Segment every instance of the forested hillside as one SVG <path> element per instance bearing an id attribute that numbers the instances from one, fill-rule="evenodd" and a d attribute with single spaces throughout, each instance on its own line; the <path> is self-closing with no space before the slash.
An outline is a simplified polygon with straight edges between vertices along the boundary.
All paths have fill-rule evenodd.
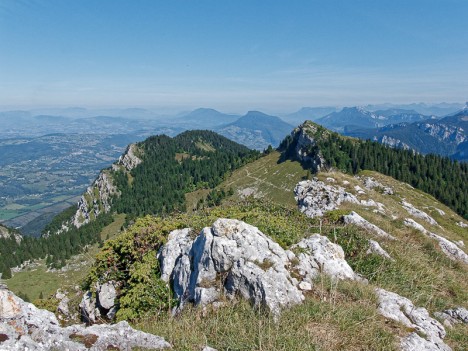
<path id="1" fill-rule="evenodd" d="M 301 160 L 304 166 L 308 167 L 307 160 L 320 158 L 322 163 L 321 168 L 334 168 L 350 174 L 356 174 L 362 170 L 373 170 L 409 184 L 432 195 L 464 217 L 468 219 L 468 164 L 452 160 L 448 158 L 435 155 L 422 155 L 409 150 L 396 149 L 369 140 L 365 141 L 341 136 L 311 122 L 306 122 L 283 141 L 280 147 L 284 152 L 284 158 L 297 158 L 297 148 L 302 149 L 307 156 Z M 298 139 L 305 136 L 311 141 L 307 146 L 299 145 Z"/>
<path id="2" fill-rule="evenodd" d="M 209 131 L 187 131 L 171 139 L 164 135 L 151 137 L 138 145 L 142 155 L 142 163 L 133 169 L 127 174 L 124 170 L 117 171 L 112 174 L 115 184 L 121 195 L 114 199 L 114 208 L 117 212 L 126 214 L 131 218 L 147 214 L 162 214 L 185 210 L 185 194 L 198 189 L 211 189 L 222 181 L 226 173 L 236 169 L 244 164 L 257 158 L 259 153 L 251 150 L 213 132 Z"/>
<path id="3" fill-rule="evenodd" d="M 93 220 L 77 228 L 71 224 L 70 218 L 76 211 L 77 207 L 73 206 L 54 218 L 44 231 L 42 239 L 25 238 L 20 242 L 12 238 L 0 238 L 0 269 L 8 274 L 10 269 L 29 259 L 47 258 L 47 265 L 58 268 L 65 264 L 65 260 L 82 251 L 84 247 L 101 241 L 100 233 L 105 226 L 112 222 L 112 212 L 127 214 L 127 221 L 145 214 L 155 214 L 162 215 L 185 210 L 185 193 L 200 189 L 210 189 L 220 183 L 229 172 L 259 157 L 259 153 L 229 140 L 211 131 L 189 131 L 172 138 L 164 135 L 154 136 L 137 144 L 142 162 L 129 172 L 120 167 L 108 170 L 118 191 L 112 200 L 112 209 L 109 213 L 103 211 L 95 216 Z"/>

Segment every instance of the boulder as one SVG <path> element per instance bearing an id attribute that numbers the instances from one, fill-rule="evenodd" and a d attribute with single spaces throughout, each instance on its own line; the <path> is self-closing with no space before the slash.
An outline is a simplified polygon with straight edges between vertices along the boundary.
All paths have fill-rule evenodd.
<path id="1" fill-rule="evenodd" d="M 297 258 L 299 262 L 295 267 L 296 270 L 303 279 L 303 281 L 312 284 L 314 279 L 321 273 L 336 279 L 362 280 L 351 268 L 346 261 L 343 249 L 338 245 L 331 242 L 327 237 L 316 234 L 302 240 L 297 244 L 292 246 L 291 250 L 297 252 Z"/>
<path id="2" fill-rule="evenodd" d="M 161 349 L 172 347 L 163 338 L 136 330 L 130 327 L 126 321 L 113 325 L 97 325 L 90 327 L 85 327 L 81 325 L 73 325 L 62 329 L 54 313 L 36 308 L 33 304 L 25 302 L 10 291 L 3 285 L 0 289 L 0 334 L 2 338 L 0 350 L 68 350 L 72 351 L 91 350 L 98 351 L 116 348 L 123 350 L 130 350 L 134 347 Z"/>
<path id="3" fill-rule="evenodd" d="M 458 307 L 453 309 L 448 309 L 441 312 L 436 312 L 435 315 L 438 319 L 443 321 L 444 325 L 451 327 L 455 324 L 463 323 L 464 324 L 468 324 L 468 310 L 462 307 Z"/>
<path id="4" fill-rule="evenodd" d="M 327 212 L 338 208 L 341 203 L 346 201 L 349 202 L 359 204 L 358 199 L 352 194 L 348 192 L 343 188 L 339 186 L 328 185 L 321 181 L 315 180 L 308 180 L 299 182 L 294 189 L 295 198 L 298 203 L 300 211 L 311 217 L 322 216 Z"/>
<path id="5" fill-rule="evenodd" d="M 390 260 L 393 261 L 395 260 L 381 247 L 379 243 L 373 240 L 369 240 L 369 247 L 366 253 L 369 254 L 375 254 Z"/>
<path id="6" fill-rule="evenodd" d="M 387 318 L 398 322 L 416 331 L 401 339 L 401 346 L 403 350 L 442 350 L 447 351 L 452 349 L 442 341 L 446 334 L 444 327 L 436 320 L 430 317 L 428 311 L 424 308 L 414 306 L 410 300 L 395 293 L 377 288 L 376 292 L 379 301 L 378 310 L 380 314 Z M 416 332 L 425 335 L 425 338 L 420 337 Z"/>
<path id="7" fill-rule="evenodd" d="M 112 281 L 109 281 L 102 284 L 98 284 L 96 289 L 97 297 L 97 306 L 102 309 L 109 310 L 114 307 L 115 303 L 117 297 L 116 282 Z"/>
<path id="8" fill-rule="evenodd" d="M 332 243 L 327 238 L 317 234 L 303 240 L 291 249 L 301 252 L 296 256 L 293 251 L 286 250 L 255 227 L 238 220 L 228 219 L 217 219 L 212 226 L 204 228 L 195 239 L 191 241 L 188 229 L 176 230 L 170 233 L 166 244 L 159 250 L 158 254 L 163 280 L 172 285 L 175 295 L 179 300 L 179 311 L 188 302 L 203 306 L 210 304 L 217 306 L 223 301 L 223 295 L 229 299 L 239 296 L 249 300 L 254 306 L 266 308 L 275 315 L 279 314 L 282 308 L 301 303 L 304 298 L 302 291 L 311 290 L 314 278 L 321 272 L 338 279 L 360 279 L 352 270 L 344 259 L 344 253 L 340 246 Z"/>

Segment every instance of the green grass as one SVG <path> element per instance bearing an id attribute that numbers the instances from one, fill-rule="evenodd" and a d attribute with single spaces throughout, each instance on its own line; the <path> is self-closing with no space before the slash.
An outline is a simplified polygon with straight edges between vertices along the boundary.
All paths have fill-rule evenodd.
<path id="1" fill-rule="evenodd" d="M 392 326 L 386 323 L 376 312 L 376 299 L 370 287 L 350 282 L 332 283 L 324 277 L 316 282 L 316 293 L 307 297 L 304 303 L 285 310 L 276 322 L 272 315 L 260 310 L 254 310 L 246 301 L 238 301 L 217 309 L 188 308 L 173 319 L 167 310 L 142 319 L 134 324 L 138 328 L 163 337 L 172 344 L 175 350 L 199 350 L 208 345 L 219 350 L 267 350 L 271 351 L 314 350 L 396 350 L 396 339 L 393 334 Z"/>
<path id="2" fill-rule="evenodd" d="M 78 285 L 78 283 L 87 273 L 87 269 L 84 267 L 78 271 L 58 272 L 47 272 L 43 261 L 40 266 L 14 274 L 12 278 L 4 281 L 7 284 L 8 288 L 16 294 L 21 293 L 26 294 L 31 301 L 38 299 L 41 293 L 46 297 L 50 296 L 56 292 L 61 287 Z M 89 263 L 87 266 L 89 270 Z"/>
<path id="3" fill-rule="evenodd" d="M 38 266 L 33 267 L 14 274 L 12 278 L 4 281 L 11 290 L 17 294 L 20 292 L 28 295 L 31 301 L 38 299 L 41 292 L 45 298 L 54 293 L 60 288 L 80 285 L 81 282 L 87 275 L 96 255 L 100 250 L 97 243 L 89 248 L 85 253 L 72 257 L 67 263 L 75 264 L 82 263 L 83 265 L 74 269 L 65 272 L 59 271 L 53 271 L 47 272 L 44 260 L 37 260 Z M 103 229 L 101 233 L 102 240 L 113 238 L 119 234 L 122 226 L 125 221 L 125 215 L 119 214 L 114 217 L 114 221 Z"/>
<path id="4" fill-rule="evenodd" d="M 299 181 L 307 177 L 308 173 L 298 162 L 286 161 L 278 164 L 280 153 L 275 151 L 233 172 L 218 188 L 222 188 L 226 189 L 233 188 L 235 191 L 234 199 L 239 199 L 243 197 L 239 192 L 247 188 L 254 189 L 258 197 L 263 197 L 274 203 L 295 207 L 296 203 L 292 190 Z"/>

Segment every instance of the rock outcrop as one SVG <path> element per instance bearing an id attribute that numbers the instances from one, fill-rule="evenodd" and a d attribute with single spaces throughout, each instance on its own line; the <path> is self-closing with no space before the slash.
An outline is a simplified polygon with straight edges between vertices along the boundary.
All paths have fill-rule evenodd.
<path id="1" fill-rule="evenodd" d="M 197 305 L 220 304 L 224 296 L 230 299 L 239 296 L 249 300 L 254 306 L 265 308 L 277 316 L 283 308 L 301 303 L 304 299 L 302 291 L 312 289 L 313 279 L 320 273 L 327 274 L 337 279 L 360 279 L 352 270 L 344 259 L 343 250 L 338 245 L 331 243 L 327 238 L 317 234 L 301 241 L 290 250 L 285 250 L 257 228 L 238 220 L 226 219 L 219 219 L 210 227 L 204 228 L 196 238 L 192 239 L 189 229 L 177 230 L 170 233 L 167 243 L 159 250 L 158 257 L 162 273 L 161 278 L 172 285 L 174 293 L 180 302 L 179 308 L 183 308 L 186 303 L 191 302 Z M 299 251 L 297 257 L 293 251 Z"/>
<path id="2" fill-rule="evenodd" d="M 431 232 L 427 230 L 420 224 L 410 218 L 406 218 L 404 221 L 404 224 L 409 227 L 411 227 L 419 231 L 425 235 L 436 240 L 438 242 L 439 246 L 444 254 L 451 260 L 458 261 L 468 264 L 468 256 L 456 243 L 452 242 L 445 238 L 441 236 Z"/>
<path id="3" fill-rule="evenodd" d="M 112 325 L 95 325 L 91 327 L 85 327 L 81 325 L 74 325 L 64 328 L 60 326 L 59 322 L 53 313 L 36 308 L 33 304 L 27 303 L 15 295 L 4 286 L 0 286 L 0 350 L 64 350 L 75 351 L 88 350 L 101 351 L 113 349 L 130 350 L 135 347 L 154 349 L 162 349 L 172 347 L 163 338 L 133 329 L 125 321 Z"/>
<path id="4" fill-rule="evenodd" d="M 295 267 L 296 272 L 302 277 L 302 281 L 313 285 L 313 280 L 321 273 L 336 279 L 346 279 L 362 281 L 366 281 L 355 273 L 346 261 L 343 249 L 339 245 L 332 243 L 327 237 L 316 234 L 302 240 L 291 248 L 292 251 L 296 251 L 298 262 Z"/>
<path id="5" fill-rule="evenodd" d="M 423 220 L 432 225 L 437 226 L 438 226 L 437 222 L 430 216 L 425 212 L 421 210 L 418 209 L 411 204 L 405 201 L 402 201 L 401 203 L 404 209 L 411 215 L 417 218 L 423 219 Z"/>
<path id="6" fill-rule="evenodd" d="M 444 327 L 436 320 L 430 317 L 428 311 L 424 308 L 414 306 L 410 300 L 395 293 L 380 289 L 375 289 L 379 300 L 378 311 L 385 317 L 401 323 L 406 326 L 416 331 L 401 339 L 401 347 L 403 351 L 426 350 L 439 350 L 448 351 L 452 349 L 442 341 L 446 334 Z M 426 337 L 421 337 L 418 333 L 422 334 Z"/>
<path id="7" fill-rule="evenodd" d="M 8 239 L 10 238 L 14 238 L 17 243 L 21 242 L 22 238 L 21 234 L 4 226 L 0 224 L 0 238 Z"/>
<path id="8" fill-rule="evenodd" d="M 118 162 L 117 161 L 117 166 L 119 165 L 124 166 L 127 171 L 131 171 L 131 170 L 139 165 L 142 161 L 137 155 L 140 151 L 137 146 L 136 144 L 130 144 L 127 148 L 124 154 L 120 156 Z"/>
<path id="9" fill-rule="evenodd" d="M 85 193 L 80 199 L 78 203 L 78 208 L 72 220 L 74 226 L 78 228 L 84 224 L 89 222 L 101 213 L 108 213 L 111 209 L 112 202 L 111 204 L 112 197 L 119 195 L 119 191 L 113 183 L 112 177 L 108 171 L 102 171 L 90 187 L 88 187 Z M 127 148 L 126 152 L 121 156 L 117 162 L 112 165 L 113 171 L 123 169 L 128 172 L 140 164 L 142 161 L 137 155 L 139 151 L 136 144 L 130 144 Z"/>
<path id="10" fill-rule="evenodd" d="M 343 216 L 343 220 L 345 224 L 352 224 L 358 226 L 367 230 L 380 237 L 393 240 L 396 238 L 394 237 L 375 225 L 369 222 L 362 217 L 358 214 L 353 211 L 348 215 Z"/>
<path id="11" fill-rule="evenodd" d="M 86 324 L 90 325 L 102 320 L 110 321 L 114 318 L 117 311 L 118 284 L 114 281 L 109 281 L 102 284 L 96 284 L 95 294 L 89 291 L 85 292 L 80 303 L 81 318 Z"/>
<path id="12" fill-rule="evenodd" d="M 394 261 L 394 259 L 381 247 L 379 243 L 373 240 L 369 240 L 369 247 L 367 251 L 365 252 L 368 254 L 375 254 L 387 259 Z"/>
<path id="13" fill-rule="evenodd" d="M 321 181 L 315 179 L 313 180 L 308 180 L 299 182 L 294 189 L 295 198 L 298 203 L 300 211 L 311 217 L 322 216 L 327 212 L 338 208 L 341 203 L 345 201 L 358 204 L 361 202 L 352 194 L 348 192 L 343 188 L 339 186 L 328 185 Z"/>
<path id="14" fill-rule="evenodd" d="M 377 189 L 375 190 L 379 190 L 385 195 L 393 195 L 394 191 L 392 187 L 384 185 L 373 178 L 371 177 L 364 177 L 363 180 L 364 187 L 370 190 Z"/>
<path id="15" fill-rule="evenodd" d="M 89 223 L 92 219 L 96 217 L 101 213 L 108 213 L 111 209 L 111 203 L 112 197 L 119 193 L 113 182 L 111 177 L 105 170 L 99 174 L 97 179 L 93 182 L 92 186 L 88 187 L 86 192 L 80 199 L 78 203 L 78 208 L 73 218 L 73 225 L 78 228 L 84 224 Z"/>
<path id="16" fill-rule="evenodd" d="M 462 307 L 458 307 L 453 309 L 448 309 L 441 312 L 437 312 L 434 314 L 438 319 L 443 321 L 444 325 L 451 327 L 455 324 L 461 324 L 459 323 L 468 324 L 468 310 Z"/>
<path id="17" fill-rule="evenodd" d="M 294 152 L 295 152 L 295 156 L 302 164 L 306 165 L 311 168 L 311 171 L 315 173 L 321 170 L 325 165 L 325 160 L 322 156 L 316 144 L 316 141 L 313 136 L 318 134 L 318 126 L 312 123 L 306 122 L 297 128 L 292 132 L 292 136 L 296 141 Z"/>

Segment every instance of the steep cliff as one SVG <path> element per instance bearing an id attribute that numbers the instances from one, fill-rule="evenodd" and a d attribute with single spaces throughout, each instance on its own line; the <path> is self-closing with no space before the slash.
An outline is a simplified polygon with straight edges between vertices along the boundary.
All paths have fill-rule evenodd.
<path id="1" fill-rule="evenodd" d="M 112 177 L 112 172 L 109 170 L 103 170 L 98 177 L 86 191 L 80 199 L 78 203 L 78 209 L 72 220 L 73 225 L 78 228 L 84 224 L 89 222 L 95 218 L 101 213 L 107 213 L 111 210 L 113 197 L 120 196 L 120 192 L 114 184 Z M 121 156 L 117 162 L 112 165 L 112 171 L 123 170 L 126 174 L 139 165 L 142 161 L 139 157 L 139 150 L 137 144 L 130 144 L 127 148 L 126 152 Z"/>

